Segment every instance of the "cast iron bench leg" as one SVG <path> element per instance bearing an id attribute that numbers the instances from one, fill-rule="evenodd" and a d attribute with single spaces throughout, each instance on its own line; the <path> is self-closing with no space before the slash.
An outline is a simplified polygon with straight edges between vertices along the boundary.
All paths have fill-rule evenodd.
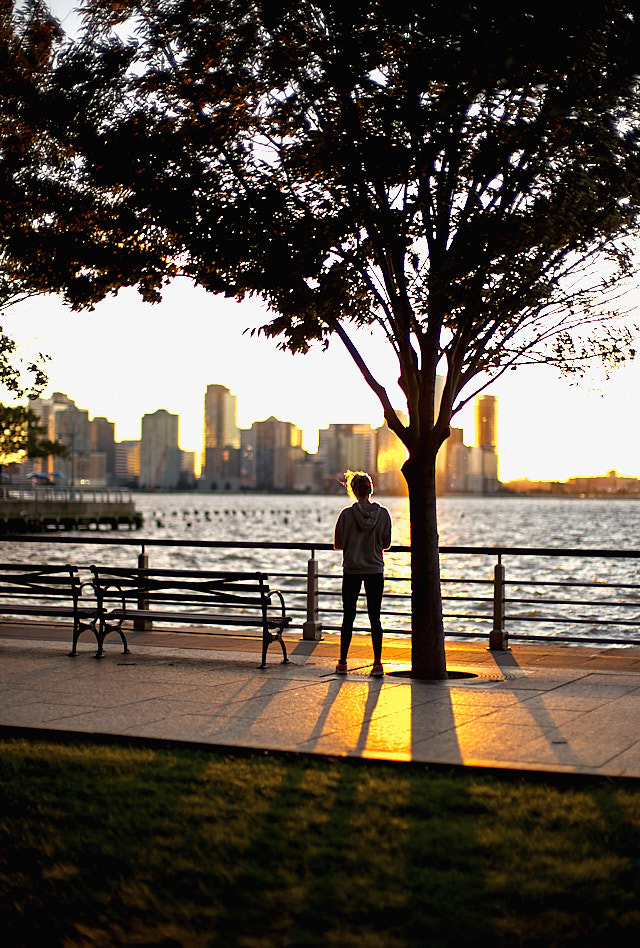
<path id="1" fill-rule="evenodd" d="M 275 633 L 272 633 L 267 630 L 263 630 L 262 664 L 258 667 L 263 668 L 267 667 L 267 651 L 269 644 L 275 641 L 279 642 L 282 649 L 283 655 L 282 665 L 289 663 L 285 644 L 282 638 L 282 629 Z"/>
<path id="2" fill-rule="evenodd" d="M 112 631 L 118 633 L 123 643 L 123 654 L 130 654 L 127 641 L 124 633 L 120 627 L 115 627 L 112 629 L 106 628 L 97 635 L 98 643 L 98 650 L 95 656 L 98 659 L 103 657 L 104 653 L 103 645 L 105 637 Z"/>
<path id="3" fill-rule="evenodd" d="M 69 657 L 77 657 L 77 647 L 79 636 L 85 631 L 91 631 L 95 636 L 97 641 L 99 641 L 98 632 L 95 626 L 95 619 L 92 619 L 89 623 L 83 622 L 77 617 L 74 621 L 74 627 L 71 652 L 69 653 Z"/>

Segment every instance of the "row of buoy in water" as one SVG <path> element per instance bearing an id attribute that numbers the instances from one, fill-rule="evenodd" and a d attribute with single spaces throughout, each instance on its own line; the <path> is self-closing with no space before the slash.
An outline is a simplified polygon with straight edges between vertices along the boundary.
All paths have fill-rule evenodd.
<path id="1" fill-rule="evenodd" d="M 230 509 L 209 511 L 209 510 L 202 511 L 197 509 L 192 510 L 182 510 L 183 519 L 194 514 L 197 518 L 202 515 L 207 519 L 211 519 L 211 515 L 218 516 L 249 516 L 256 518 L 265 515 L 268 511 L 262 510 L 244 510 Z M 277 516 L 282 514 L 289 515 L 293 512 L 289 509 L 282 510 L 272 509 L 269 512 L 273 516 Z M 310 515 L 314 513 L 321 519 L 321 513 L 313 509 L 309 509 L 296 512 L 302 515 Z M 179 511 L 171 511 L 171 517 L 179 516 Z"/>
<path id="2" fill-rule="evenodd" d="M 262 510 L 255 511 L 230 509 L 209 511 L 209 510 L 202 511 L 197 510 L 181 510 L 185 528 L 190 528 L 194 525 L 192 519 L 187 519 L 194 517 L 197 523 L 201 523 L 201 516 L 210 523 L 212 517 L 222 517 L 249 516 L 253 519 L 263 519 L 268 513 L 273 517 L 283 517 L 283 524 L 288 525 L 291 510 L 283 510 L 271 509 L 270 511 Z M 318 523 L 322 522 L 322 514 L 316 510 L 309 509 L 295 512 L 298 517 L 308 517 L 315 515 Z M 167 523 L 156 513 L 156 526 L 163 529 Z M 174 518 L 181 514 L 175 510 L 169 515 Z"/>

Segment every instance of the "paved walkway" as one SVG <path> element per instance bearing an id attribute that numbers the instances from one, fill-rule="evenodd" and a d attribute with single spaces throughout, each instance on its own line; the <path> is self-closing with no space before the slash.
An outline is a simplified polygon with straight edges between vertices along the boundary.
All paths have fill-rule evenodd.
<path id="1" fill-rule="evenodd" d="M 3 623 L 0 638 L 0 735 L 23 729 L 175 740 L 190 743 L 458 765 L 634 777 L 640 778 L 640 649 L 607 649 L 553 645 L 514 645 L 510 652 L 489 653 L 483 643 L 450 643 L 447 648 L 448 668 L 457 675 L 446 682 L 414 681 L 408 675 L 410 660 L 408 645 L 387 640 L 382 657 L 388 674 L 382 679 L 370 678 L 370 647 L 367 639 L 352 645 L 349 676 L 334 675 L 339 640 L 332 635 L 319 642 L 304 642 L 294 632 L 286 637 L 291 663 L 283 666 L 278 644 L 270 646 L 267 669 L 259 669 L 260 640 L 252 637 L 152 632 L 128 633 L 131 654 L 123 655 L 117 641 L 107 644 L 105 658 L 96 662 L 89 636 L 83 636 L 77 658 L 67 658 L 70 640 L 69 628 L 35 623 Z"/>

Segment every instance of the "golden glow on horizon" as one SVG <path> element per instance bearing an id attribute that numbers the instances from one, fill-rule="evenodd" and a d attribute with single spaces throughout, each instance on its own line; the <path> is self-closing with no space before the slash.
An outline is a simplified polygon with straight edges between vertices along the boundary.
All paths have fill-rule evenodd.
<path id="1" fill-rule="evenodd" d="M 273 341 L 245 334 L 245 328 L 262 324 L 265 314 L 255 302 L 241 304 L 208 296 L 182 281 L 168 288 L 163 303 L 155 306 L 144 304 L 133 290 L 102 302 L 93 313 L 71 313 L 54 297 L 33 298 L 6 312 L 5 328 L 16 340 L 23 358 L 41 350 L 52 357 L 49 367 L 51 383 L 44 395 L 62 390 L 93 417 L 104 416 L 115 422 L 117 440 L 139 439 L 141 416 L 163 408 L 180 416 L 181 447 L 198 453 L 202 451 L 203 403 L 207 384 L 220 383 L 238 396 L 238 422 L 243 429 L 272 415 L 303 429 L 305 450 L 316 451 L 318 429 L 337 422 L 364 422 L 378 428 L 383 422 L 381 406 L 338 341 L 333 339 L 326 353 L 316 348 L 306 357 L 280 352 Z M 640 441 L 635 436 L 639 421 L 640 363 L 620 369 L 609 381 L 572 386 L 545 367 L 510 372 L 489 390 L 499 398 L 498 449 L 501 481 L 527 477 L 532 480 L 565 480 L 572 476 L 602 475 L 612 468 L 627 476 L 640 476 Z M 394 404 L 402 405 L 402 394 L 396 384 L 397 367 L 387 345 L 368 333 L 355 336 Z M 464 429 L 464 444 L 474 444 L 473 401 L 451 423 Z"/>

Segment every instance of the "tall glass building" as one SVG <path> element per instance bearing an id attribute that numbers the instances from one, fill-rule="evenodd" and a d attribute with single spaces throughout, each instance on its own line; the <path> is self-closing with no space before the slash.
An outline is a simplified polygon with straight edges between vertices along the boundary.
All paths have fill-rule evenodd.
<path id="1" fill-rule="evenodd" d="M 202 463 L 202 473 L 207 476 L 214 477 L 220 476 L 221 469 L 229 460 L 224 452 L 234 449 L 239 449 L 241 444 L 241 434 L 237 422 L 237 396 L 232 394 L 224 385 L 211 384 L 207 386 L 204 401 L 204 429 Z"/>

